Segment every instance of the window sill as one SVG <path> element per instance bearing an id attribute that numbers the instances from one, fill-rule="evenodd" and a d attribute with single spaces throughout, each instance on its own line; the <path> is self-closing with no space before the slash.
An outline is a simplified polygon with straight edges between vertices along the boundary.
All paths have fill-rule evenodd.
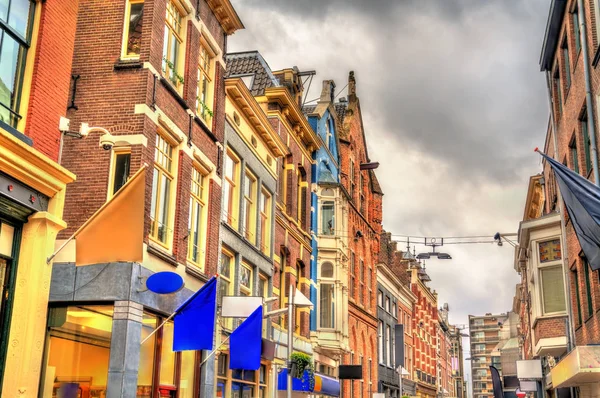
<path id="1" fill-rule="evenodd" d="M 185 272 L 190 275 L 204 282 L 207 282 L 209 278 L 201 271 L 197 265 L 192 265 L 194 264 L 187 263 L 185 269 L 186 267 Z"/>
<path id="2" fill-rule="evenodd" d="M 114 70 L 140 69 L 143 67 L 143 63 L 138 59 L 140 58 L 136 58 L 132 59 L 120 59 L 116 62 L 114 66 Z"/>
<path id="3" fill-rule="evenodd" d="M 147 252 L 154 255 L 155 256 L 171 265 L 177 267 L 178 264 L 176 258 L 171 254 L 167 252 L 163 249 L 157 247 L 149 243 L 147 247 Z"/>
<path id="4" fill-rule="evenodd" d="M 12 127 L 6 123 L 2 121 L 0 121 L 0 127 L 21 141 L 30 146 L 33 146 L 33 140 L 16 129 Z"/>

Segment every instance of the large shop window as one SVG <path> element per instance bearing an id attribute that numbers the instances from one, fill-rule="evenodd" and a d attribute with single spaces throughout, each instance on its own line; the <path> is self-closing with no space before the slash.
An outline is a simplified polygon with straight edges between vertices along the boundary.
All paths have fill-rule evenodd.
<path id="1" fill-rule="evenodd" d="M 112 330 L 113 306 L 70 306 L 50 309 L 48 318 L 47 357 L 43 377 L 42 394 L 43 398 L 64 397 L 106 397 L 106 392 Z"/>
<path id="2" fill-rule="evenodd" d="M 144 398 L 158 397 L 181 398 L 191 398 L 195 396 L 196 382 L 196 374 L 195 369 L 199 369 L 200 355 L 193 351 L 172 352 L 174 327 L 172 322 L 168 322 L 140 347 L 140 363 L 138 373 L 137 397 Z M 159 325 L 163 322 L 163 319 L 150 313 L 144 312 L 141 336 L 142 341 Z"/>
<path id="3" fill-rule="evenodd" d="M 539 264 L 541 284 L 541 292 L 542 310 L 544 314 L 552 314 L 566 311 L 566 304 L 564 288 L 560 239 L 552 240 L 538 243 L 539 257 Z"/>
<path id="4" fill-rule="evenodd" d="M 20 104 L 28 50 L 31 44 L 35 6 L 35 2 L 24 0 L 1 0 L 0 5 L 0 120 L 8 124 L 14 128 L 18 128 L 18 122 L 24 117 L 20 113 Z"/>
<path id="5" fill-rule="evenodd" d="M 267 394 L 268 377 L 266 364 L 262 364 L 258 371 L 238 370 L 229 370 L 229 356 L 227 352 L 223 352 L 218 354 L 217 367 L 217 380 L 216 397 L 223 398 L 265 398 Z"/>
<path id="6" fill-rule="evenodd" d="M 152 219 L 150 235 L 153 239 L 168 248 L 170 242 L 171 222 L 170 210 L 172 199 L 172 190 L 175 185 L 174 182 L 174 165 L 173 156 L 174 148 L 162 135 L 157 135 L 156 140 L 153 182 L 151 208 L 151 215 Z"/>

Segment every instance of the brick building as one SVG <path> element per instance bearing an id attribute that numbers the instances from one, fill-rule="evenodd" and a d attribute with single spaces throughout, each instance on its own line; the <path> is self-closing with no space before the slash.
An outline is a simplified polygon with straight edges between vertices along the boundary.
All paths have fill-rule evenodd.
<path id="1" fill-rule="evenodd" d="M 47 307 L 52 268 L 45 259 L 53 252 L 56 234 L 66 227 L 63 215 L 66 185 L 74 180 L 75 176 L 57 163 L 60 138 L 59 125 L 60 117 L 65 115 L 69 92 L 70 76 L 78 7 L 77 2 L 4 1 L 0 15 L 0 50 L 2 65 L 0 72 L 0 247 L 0 396 L 12 397 L 24 394 L 37 396 L 43 354 Z"/>
<path id="2" fill-rule="evenodd" d="M 456 392 L 452 377 L 452 359 L 451 326 L 448 321 L 449 307 L 446 302 L 438 311 L 438 322 L 439 326 L 438 330 L 437 365 L 438 394 L 441 396 L 456 397 Z"/>
<path id="3" fill-rule="evenodd" d="M 417 299 L 414 307 L 413 326 L 414 361 L 416 388 L 416 396 L 423 398 L 431 398 L 436 396 L 438 392 L 439 381 L 437 375 L 437 364 L 438 330 L 439 326 L 437 302 L 437 294 L 428 287 L 427 283 L 431 280 L 423 267 L 419 264 L 415 264 L 410 270 L 411 274 L 411 290 Z"/>
<path id="4" fill-rule="evenodd" d="M 309 186 L 312 176 L 313 152 L 318 148 L 320 140 L 309 124 L 300 107 L 304 87 L 296 67 L 273 72 L 261 55 L 255 51 L 232 53 L 227 55 L 228 77 L 239 77 L 245 82 L 267 116 L 273 128 L 285 145 L 286 151 L 281 161 L 277 162 L 277 175 L 278 183 L 276 197 L 274 240 L 273 295 L 280 297 L 275 306 L 286 307 L 290 284 L 302 292 L 306 297 L 310 297 L 310 269 L 311 251 L 310 216 L 311 196 Z M 310 338 L 310 312 L 308 308 L 296 308 L 294 320 L 294 351 L 301 351 L 312 355 L 312 346 Z M 277 345 L 276 363 L 281 366 L 287 361 L 287 315 L 274 319 L 273 326 L 273 337 Z"/>
<path id="5" fill-rule="evenodd" d="M 589 180 L 598 183 L 598 96 L 600 92 L 598 84 L 600 74 L 598 70 L 600 38 L 600 2 L 565 0 L 551 2 L 539 65 L 546 76 L 550 109 L 550 121 L 544 147 L 545 152 Z M 582 384 L 578 380 L 590 365 L 584 361 L 580 366 L 570 366 L 578 357 L 593 357 L 600 354 L 600 350 L 596 345 L 600 340 L 600 288 L 598 272 L 592 270 L 581 249 L 568 215 L 563 213 L 562 244 L 558 258 L 552 259 L 565 265 L 563 274 L 566 281 L 567 302 L 566 309 L 569 314 L 570 327 L 567 331 L 575 345 L 569 353 L 552 359 L 557 364 L 552 370 L 552 388 L 578 387 L 582 397 L 597 395 L 600 388 L 599 378 L 596 374 L 589 380 L 594 382 Z M 544 161 L 543 168 L 544 188 L 545 192 L 544 215 L 561 210 L 561 201 L 558 197 L 556 182 L 548 164 Z M 556 244 L 552 243 L 549 253 L 557 257 Z M 555 321 L 558 328 L 563 328 L 558 316 Z M 535 335 L 530 346 L 535 349 Z"/>
<path id="6" fill-rule="evenodd" d="M 143 258 L 141 263 L 104 263 L 75 267 L 75 245 L 71 243 L 56 257 L 50 289 L 51 303 L 46 355 L 41 385 L 46 396 L 74 380 L 80 380 L 79 387 L 93 394 L 113 396 L 214 396 L 214 361 L 209 361 L 198 371 L 202 356 L 190 351 L 176 353 L 172 351 L 173 324 L 169 321 L 152 338 L 140 345 L 141 341 L 212 275 L 216 274 L 220 255 L 219 233 L 223 179 L 222 167 L 225 114 L 224 63 L 227 36 L 244 27 L 228 0 L 189 1 L 185 0 L 81 0 L 79 4 L 75 44 L 71 70 L 72 80 L 67 114 L 76 130 L 83 123 L 90 124 L 89 135 L 82 139 L 65 137 L 61 163 L 81 176 L 67 193 L 65 217 L 70 226 L 58 236 L 65 240 L 112 196 L 143 165 L 148 165 L 145 183 Z M 184 278 L 185 288 L 172 295 L 160 296 L 145 289 L 144 279 L 156 271 L 175 271 Z M 86 332 L 74 339 L 63 339 L 69 330 L 82 330 Z M 258 388 L 258 377 L 247 382 Z"/>
<path id="7" fill-rule="evenodd" d="M 379 263 L 377 267 L 378 295 L 378 318 L 379 322 L 378 333 L 378 376 L 379 380 L 378 391 L 387 393 L 387 396 L 416 396 L 416 385 L 414 379 L 414 370 L 413 317 L 416 298 L 410 288 L 410 275 L 408 269 L 410 263 L 415 261 L 412 254 L 397 250 L 397 242 L 392 241 L 391 233 L 384 232 L 381 236 L 381 248 L 379 254 Z M 394 355 L 390 366 L 387 362 L 386 349 L 387 337 L 384 324 L 388 324 L 393 328 L 390 332 L 392 346 L 391 351 Z M 392 332 L 397 325 L 402 325 L 402 341 L 400 335 Z M 397 350 L 399 343 L 403 345 L 402 351 Z M 394 354 L 401 351 L 402 357 Z M 400 373 L 397 372 L 400 365 Z M 391 300 L 389 305 L 387 299 Z"/>
<path id="8" fill-rule="evenodd" d="M 369 397 L 377 388 L 377 309 L 375 296 L 376 290 L 376 266 L 378 262 L 382 215 L 382 197 L 383 193 L 373 170 L 368 169 L 370 162 L 367 151 L 365 130 L 362 121 L 360 103 L 356 90 L 356 83 L 354 72 L 350 72 L 348 84 L 348 100 L 335 106 L 343 121 L 343 127 L 339 132 L 341 165 L 341 181 L 348 197 L 348 239 L 350 261 L 349 294 L 349 316 L 350 354 L 345 356 L 344 364 L 359 364 L 363 366 L 363 379 L 357 382 L 346 382 L 343 389 L 345 396 L 352 397 L 359 392 Z"/>

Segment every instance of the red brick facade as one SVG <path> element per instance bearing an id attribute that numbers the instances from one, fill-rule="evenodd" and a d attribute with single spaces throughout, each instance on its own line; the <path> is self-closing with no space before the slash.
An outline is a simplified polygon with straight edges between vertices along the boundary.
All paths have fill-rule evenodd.
<path id="1" fill-rule="evenodd" d="M 77 0 L 67 2 L 37 2 L 35 6 L 40 9 L 35 12 L 40 13 L 39 29 L 36 40 L 35 56 L 29 58 L 34 64 L 26 121 L 25 134 L 34 140 L 34 147 L 54 161 L 58 161 L 60 134 L 58 129 L 60 116 L 65 116 L 69 93 L 71 65 L 74 45 L 78 5 Z"/>
<path id="2" fill-rule="evenodd" d="M 67 116 L 71 119 L 72 130 L 77 130 L 82 122 L 108 130 L 118 140 L 119 136 L 142 135 L 147 139 L 147 146 L 139 144 L 131 145 L 131 175 L 144 164 L 153 165 L 157 132 L 168 130 L 175 142 L 179 141 L 172 158 L 177 165 L 173 173 L 176 177 L 176 191 L 171 200 L 176 209 L 172 231 L 172 250 L 159 254 L 162 259 L 175 265 L 186 263 L 190 188 L 192 165 L 192 153 L 201 152 L 213 165 L 212 175 L 220 173 L 221 154 L 216 140 L 222 141 L 224 133 L 224 66 L 219 60 L 225 50 L 225 33 L 214 13 L 205 1 L 200 1 L 200 18 L 220 47 L 214 63 L 215 77 L 212 124 L 207 127 L 199 117 L 191 118 L 189 112 L 195 115 L 196 94 L 201 33 L 196 22 L 196 9 L 184 17 L 185 39 L 184 83 L 180 95 L 161 74 L 166 8 L 167 0 L 145 1 L 139 59 L 121 59 L 122 39 L 126 2 L 119 0 L 80 0 L 72 73 L 79 76 L 74 103 L 77 109 L 70 109 Z M 65 138 L 62 164 L 81 177 L 67 191 L 65 218 L 70 228 L 61 232 L 60 239 L 69 236 L 106 201 L 109 182 L 111 152 L 98 147 L 101 132 L 93 132 L 83 139 Z M 205 275 L 214 275 L 217 271 L 220 215 L 221 211 L 221 188 L 219 179 L 211 178 L 208 184 L 208 219 Z M 150 212 L 153 176 L 151 167 L 146 179 L 146 204 L 145 241 L 147 244 L 151 221 Z"/>
<path id="3" fill-rule="evenodd" d="M 557 160 L 571 168 L 575 168 L 571 147 L 576 143 L 579 174 L 593 181 L 592 168 L 587 163 L 593 166 L 592 159 L 594 152 L 590 149 L 589 163 L 586 160 L 584 136 L 586 105 L 586 96 L 583 51 L 577 51 L 573 11 L 577 6 L 577 0 L 569 0 L 567 4 L 558 36 L 557 46 L 550 51 L 555 51 L 550 76 L 559 71 L 560 79 L 552 77 L 552 107 L 556 129 L 550 124 L 544 150 L 550 156 L 555 156 L 554 129 L 558 146 Z M 570 289 L 576 345 L 596 344 L 600 339 L 600 318 L 596 313 L 600 309 L 599 272 L 589 269 L 591 305 L 592 311 L 588 309 L 588 290 L 585 278 L 585 261 L 581 256 L 582 252 L 571 222 L 567 219 L 566 227 L 567 247 L 565 258 L 570 269 Z M 597 46 L 595 13 L 592 2 L 584 1 L 584 11 L 592 87 L 592 107 L 594 115 L 592 122 L 596 127 L 596 142 L 598 142 L 598 85 L 594 83 L 600 78 L 600 71 L 592 65 Z M 546 203 L 545 214 L 558 209 L 557 191 L 554 177 L 545 161 L 543 174 L 546 181 Z M 579 306 L 576 294 L 575 282 L 579 285 Z M 566 42 L 568 51 L 563 47 Z M 560 96 L 557 87 L 560 86 Z"/>
<path id="4" fill-rule="evenodd" d="M 377 389 L 377 307 L 376 298 L 377 285 L 376 266 L 379 260 L 382 211 L 382 193 L 373 171 L 360 170 L 360 165 L 369 162 L 359 100 L 356 94 L 356 83 L 353 72 L 350 72 L 348 88 L 349 95 L 343 127 L 339 132 L 340 141 L 341 177 L 342 184 L 349 196 L 348 221 L 348 238 L 350 254 L 350 274 L 355 275 L 354 286 L 350 287 L 349 302 L 349 329 L 351 354 L 345 356 L 344 363 L 363 364 L 363 372 L 362 395 L 371 396 Z M 352 392 L 346 385 L 344 391 L 345 396 L 350 397 Z M 353 389 L 360 388 L 356 382 Z"/>

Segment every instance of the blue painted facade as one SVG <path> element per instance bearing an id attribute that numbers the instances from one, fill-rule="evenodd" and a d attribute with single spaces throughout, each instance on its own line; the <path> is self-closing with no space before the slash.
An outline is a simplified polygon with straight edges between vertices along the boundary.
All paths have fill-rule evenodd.
<path id="1" fill-rule="evenodd" d="M 339 185 L 339 153 L 336 129 L 335 114 L 331 113 L 332 107 L 320 103 L 325 99 L 321 98 L 318 105 L 304 109 L 311 127 L 317 134 L 321 141 L 319 148 L 313 153 L 312 180 L 313 188 L 317 185 Z M 319 232 L 319 207 L 317 190 L 311 189 L 311 220 L 312 252 L 310 266 L 311 283 L 310 296 L 313 306 L 310 316 L 310 331 L 317 331 L 318 297 L 317 288 L 318 266 L 318 245 L 317 236 Z M 328 91 L 332 93 L 335 86 L 333 82 L 328 82 L 331 86 Z M 332 103 L 334 98 L 328 98 Z"/>

